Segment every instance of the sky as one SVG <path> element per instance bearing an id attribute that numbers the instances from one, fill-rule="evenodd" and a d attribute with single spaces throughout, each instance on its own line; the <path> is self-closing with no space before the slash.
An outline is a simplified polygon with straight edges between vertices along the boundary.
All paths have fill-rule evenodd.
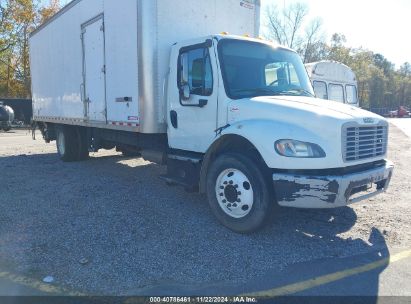
<path id="1" fill-rule="evenodd" d="M 341 33 L 345 35 L 347 39 L 346 46 L 356 48 L 361 47 L 383 55 L 398 68 L 405 62 L 411 62 L 411 35 L 409 31 L 411 28 L 411 0 L 262 0 L 262 15 L 267 6 L 274 4 L 281 8 L 294 2 L 299 2 L 306 3 L 309 8 L 310 14 L 307 19 L 319 17 L 323 20 L 323 28 L 325 36 L 328 42 L 333 33 Z M 61 0 L 61 4 L 67 4 L 71 0 Z M 262 18 L 262 26 L 265 26 L 264 18 Z"/>
<path id="2" fill-rule="evenodd" d="M 262 0 L 262 13 L 267 6 L 274 4 L 281 8 L 294 2 L 299 2 L 306 3 L 309 8 L 310 14 L 308 18 L 320 17 L 323 21 L 323 28 L 328 42 L 333 33 L 341 33 L 345 35 L 347 39 L 346 47 L 362 47 L 383 55 L 398 68 L 405 62 L 411 62 L 411 36 L 410 32 L 411 26 L 411 0 Z"/>

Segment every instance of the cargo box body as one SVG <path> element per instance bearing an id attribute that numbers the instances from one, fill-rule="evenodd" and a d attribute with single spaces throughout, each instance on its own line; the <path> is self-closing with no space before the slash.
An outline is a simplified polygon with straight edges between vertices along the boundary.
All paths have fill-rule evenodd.
<path id="1" fill-rule="evenodd" d="M 260 1 L 220 0 L 77 0 L 70 3 L 55 16 L 31 35 L 30 46 L 34 121 L 49 122 L 150 133 L 166 133 L 166 104 L 165 85 L 170 64 L 169 60 L 171 47 L 176 42 L 227 31 L 233 34 L 244 34 L 257 35 L 259 28 Z"/>

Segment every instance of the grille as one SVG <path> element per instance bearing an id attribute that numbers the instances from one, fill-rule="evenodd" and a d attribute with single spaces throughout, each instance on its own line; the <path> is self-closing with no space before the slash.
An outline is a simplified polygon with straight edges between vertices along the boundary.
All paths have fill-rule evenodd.
<path id="1" fill-rule="evenodd" d="M 355 161 L 373 158 L 385 155 L 387 150 L 388 132 L 388 125 L 364 126 L 354 125 L 350 124 L 343 127 L 343 157 L 345 162 Z"/>

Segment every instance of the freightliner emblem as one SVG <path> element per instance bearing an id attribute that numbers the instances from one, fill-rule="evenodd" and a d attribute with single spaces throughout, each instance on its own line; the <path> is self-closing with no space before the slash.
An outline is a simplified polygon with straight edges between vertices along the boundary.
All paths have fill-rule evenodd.
<path id="1" fill-rule="evenodd" d="M 368 124 L 372 124 L 376 121 L 372 118 L 364 118 L 364 123 Z"/>

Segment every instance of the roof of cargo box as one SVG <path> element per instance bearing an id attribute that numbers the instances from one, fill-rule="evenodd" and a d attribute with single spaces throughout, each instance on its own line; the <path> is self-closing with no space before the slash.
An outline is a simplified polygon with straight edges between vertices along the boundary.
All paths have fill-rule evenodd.
<path id="1" fill-rule="evenodd" d="M 48 19 L 42 24 L 35 29 L 30 33 L 30 37 L 34 36 L 36 34 L 40 31 L 45 27 L 62 15 L 83 0 L 73 0 L 69 2 L 62 8 L 56 13 Z M 260 7 L 261 5 L 261 0 L 253 0 L 255 1 L 255 5 Z"/>

